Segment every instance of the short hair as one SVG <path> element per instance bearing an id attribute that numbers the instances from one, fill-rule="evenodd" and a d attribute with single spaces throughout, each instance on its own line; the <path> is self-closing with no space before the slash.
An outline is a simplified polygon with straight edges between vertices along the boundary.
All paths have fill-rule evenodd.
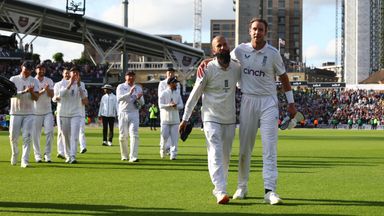
<path id="1" fill-rule="evenodd" d="M 175 72 L 175 69 L 173 67 L 169 67 L 167 70 L 167 71 L 174 72 Z"/>
<path id="2" fill-rule="evenodd" d="M 251 19 L 249 23 L 249 29 L 250 29 L 253 23 L 256 22 L 260 22 L 264 24 L 266 29 L 268 29 L 268 24 L 266 20 L 261 18 L 255 17 Z"/>
<path id="3" fill-rule="evenodd" d="M 71 68 L 70 71 L 71 72 L 75 72 L 73 71 L 80 72 L 79 68 L 75 66 Z"/>
<path id="4" fill-rule="evenodd" d="M 135 76 L 136 75 L 134 71 L 126 71 L 125 76 Z"/>

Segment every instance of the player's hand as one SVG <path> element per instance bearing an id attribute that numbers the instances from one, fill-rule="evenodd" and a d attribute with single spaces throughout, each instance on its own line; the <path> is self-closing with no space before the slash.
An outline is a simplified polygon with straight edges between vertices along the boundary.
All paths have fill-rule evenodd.
<path id="1" fill-rule="evenodd" d="M 198 78 L 202 78 L 204 76 L 205 72 L 204 72 L 207 67 L 208 63 L 213 60 L 212 58 L 208 58 L 208 59 L 203 60 L 200 64 L 197 70 L 197 73 L 196 74 Z"/>
<path id="2" fill-rule="evenodd" d="M 81 79 L 79 74 L 77 77 L 77 84 L 79 88 L 81 84 Z"/>
<path id="3" fill-rule="evenodd" d="M 174 108 L 178 105 L 176 104 L 175 104 L 172 100 L 169 104 L 169 106 Z"/>
<path id="4" fill-rule="evenodd" d="M 143 95 L 143 93 L 141 92 L 137 94 L 137 99 L 140 99 Z"/>
<path id="5" fill-rule="evenodd" d="M 33 92 L 34 88 L 34 85 L 29 85 L 25 90 L 25 92 L 29 92 L 29 93 Z"/>
<path id="6" fill-rule="evenodd" d="M 131 87 L 129 93 L 131 96 L 135 90 L 136 86 L 135 85 Z"/>
<path id="7" fill-rule="evenodd" d="M 74 83 L 75 83 L 77 79 L 76 80 L 76 76 L 71 76 L 69 80 L 70 82 L 68 87 L 69 87 Z"/>
<path id="8" fill-rule="evenodd" d="M 185 130 L 187 123 L 186 121 L 182 120 L 180 124 L 179 125 L 179 134 L 180 134 Z"/>
<path id="9" fill-rule="evenodd" d="M 290 117 L 292 120 L 295 116 L 297 112 L 295 105 L 295 103 L 292 103 L 288 104 L 287 110 L 290 115 Z"/>

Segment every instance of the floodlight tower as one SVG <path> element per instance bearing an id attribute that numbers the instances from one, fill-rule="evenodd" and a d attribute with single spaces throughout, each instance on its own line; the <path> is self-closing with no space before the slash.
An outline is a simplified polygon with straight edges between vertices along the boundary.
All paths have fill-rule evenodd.
<path id="1" fill-rule="evenodd" d="M 127 71 L 128 67 L 128 54 L 126 50 L 126 45 L 124 42 L 122 57 L 121 66 L 122 72 L 121 70 L 120 78 L 122 79 L 124 78 L 123 74 Z M 123 19 L 123 23 L 125 28 L 129 27 L 128 26 L 128 6 L 129 2 L 128 0 L 124 0 L 122 1 L 123 7 L 123 13 L 124 11 Z"/>
<path id="2" fill-rule="evenodd" d="M 201 41 L 202 23 L 202 0 L 194 0 L 194 36 L 193 47 L 196 48 L 201 49 Z"/>
<path id="3" fill-rule="evenodd" d="M 335 45 L 335 65 L 337 74 L 341 77 L 339 81 L 344 82 L 344 71 L 343 73 L 344 65 L 344 54 L 345 56 L 344 49 L 344 12 L 345 8 L 344 4 L 344 0 L 336 0 L 336 4 L 335 29 L 336 36 Z"/>
<path id="4" fill-rule="evenodd" d="M 339 29 L 338 30 L 339 21 L 338 17 L 339 13 L 339 2 L 340 1 L 336 0 L 336 18 L 335 29 L 336 27 L 335 31 L 336 35 L 335 46 L 335 65 L 337 68 L 338 60 L 338 52 L 339 40 L 338 36 L 339 37 L 338 33 Z"/>

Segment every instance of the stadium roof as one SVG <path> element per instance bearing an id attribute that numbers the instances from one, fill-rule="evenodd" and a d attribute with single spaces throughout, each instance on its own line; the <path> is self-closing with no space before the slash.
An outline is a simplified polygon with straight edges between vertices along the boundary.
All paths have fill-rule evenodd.
<path id="1" fill-rule="evenodd" d="M 31 3 L 18 0 L 0 0 L 0 22 L 15 24 L 12 30 L 14 32 L 45 37 L 65 41 L 73 42 L 83 44 L 89 43 L 98 49 L 106 54 L 112 49 L 118 50 L 122 50 L 126 44 L 126 52 L 168 59 L 176 52 L 194 60 L 196 62 L 200 61 L 204 55 L 203 51 L 190 46 L 157 36 L 145 33 L 121 26 L 108 23 L 93 19 L 88 17 L 75 14 L 70 14 L 60 10 L 53 8 Z M 10 31 L 4 25 L 0 25 L 0 29 Z"/>

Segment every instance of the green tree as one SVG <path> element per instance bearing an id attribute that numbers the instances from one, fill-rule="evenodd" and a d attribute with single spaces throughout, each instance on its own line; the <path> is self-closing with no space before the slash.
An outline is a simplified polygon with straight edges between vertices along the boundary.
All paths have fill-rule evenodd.
<path id="1" fill-rule="evenodd" d="M 33 62 L 40 62 L 40 55 L 36 53 L 35 53 L 33 54 L 32 54 L 31 58 Z"/>
<path id="2" fill-rule="evenodd" d="M 92 64 L 92 61 L 83 53 L 85 52 L 82 52 L 81 57 L 78 59 L 73 59 L 72 62 L 77 65 L 88 64 Z"/>
<path id="3" fill-rule="evenodd" d="M 63 62 L 63 60 L 64 54 L 60 52 L 53 54 L 52 58 L 54 61 L 55 62 Z"/>

